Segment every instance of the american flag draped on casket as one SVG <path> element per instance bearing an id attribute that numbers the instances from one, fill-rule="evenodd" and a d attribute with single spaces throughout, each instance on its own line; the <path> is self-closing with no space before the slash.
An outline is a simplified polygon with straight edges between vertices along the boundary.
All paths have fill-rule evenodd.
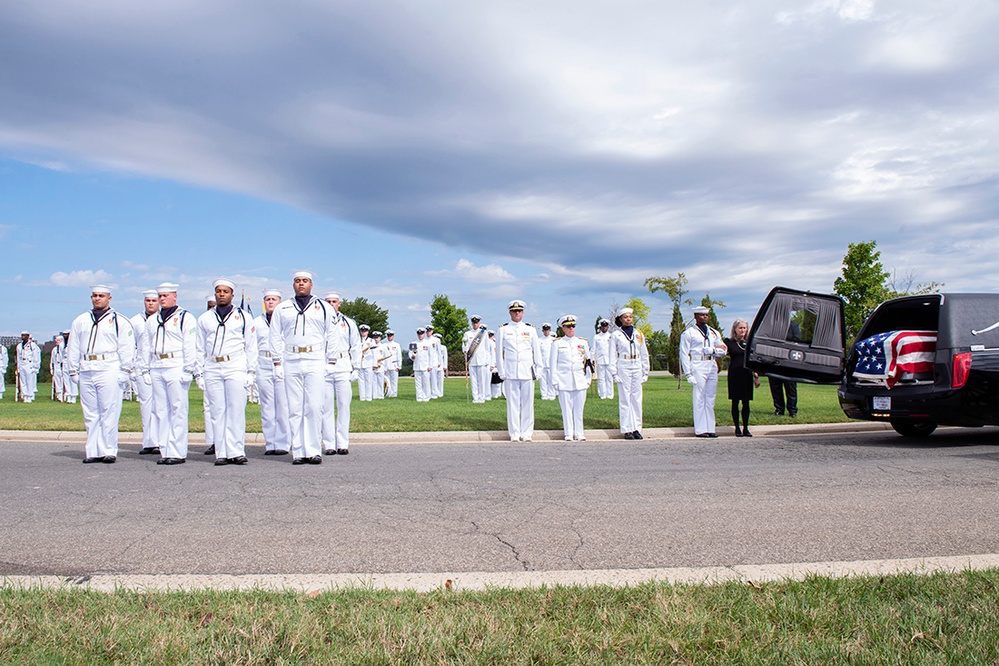
<path id="1" fill-rule="evenodd" d="M 882 383 L 891 388 L 898 382 L 903 373 L 925 373 L 933 371 L 937 336 L 936 331 L 915 331 L 904 330 L 884 332 L 859 341 L 854 344 L 854 352 L 858 360 L 852 375 L 857 379 Z"/>

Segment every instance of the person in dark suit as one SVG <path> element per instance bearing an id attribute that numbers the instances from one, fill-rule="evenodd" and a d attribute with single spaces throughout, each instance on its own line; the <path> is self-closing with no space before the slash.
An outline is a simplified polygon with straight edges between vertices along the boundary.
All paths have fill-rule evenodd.
<path id="1" fill-rule="evenodd" d="M 773 377 L 767 377 L 774 405 L 773 416 L 783 416 L 786 412 L 791 418 L 795 418 L 797 414 L 797 391 L 796 382 L 790 380 Z M 786 338 L 789 341 L 802 342 L 799 324 L 792 320 L 790 324 Z"/>
<path id="2" fill-rule="evenodd" d="M 730 336 L 724 340 L 727 347 L 730 360 L 728 371 L 728 396 L 731 401 L 732 417 L 734 424 L 736 437 L 753 437 L 748 427 L 750 412 L 750 402 L 753 398 L 754 388 L 759 387 L 759 381 L 755 372 L 745 366 L 748 329 L 748 321 L 741 319 L 736 319 L 732 326 Z M 740 428 L 740 414 L 742 425 Z"/>

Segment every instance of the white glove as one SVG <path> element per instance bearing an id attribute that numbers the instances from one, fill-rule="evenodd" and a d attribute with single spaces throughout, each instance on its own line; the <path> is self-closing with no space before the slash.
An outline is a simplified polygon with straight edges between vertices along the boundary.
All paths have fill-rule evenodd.
<path id="1" fill-rule="evenodd" d="M 205 384 L 203 376 L 200 374 L 194 376 L 194 380 L 198 388 L 203 391 L 205 390 Z M 187 383 L 191 383 L 189 379 Z"/>
<path id="2" fill-rule="evenodd" d="M 151 386 L 152 384 L 151 376 L 149 372 L 146 372 L 142 374 L 142 379 L 144 384 Z"/>
<path id="3" fill-rule="evenodd" d="M 118 381 L 120 388 L 124 389 L 129 386 L 130 380 L 129 373 L 120 370 L 119 374 Z"/>
<path id="4" fill-rule="evenodd" d="M 620 376 L 615 374 L 616 375 L 612 375 L 612 379 L 613 383 L 621 383 L 621 379 Z"/>
<path id="5" fill-rule="evenodd" d="M 695 377 L 691 374 L 687 375 L 686 374 L 686 379 L 691 385 L 696 386 L 697 384 Z"/>
<path id="6" fill-rule="evenodd" d="M 359 372 L 356 370 L 352 370 L 350 374 L 350 381 L 357 381 L 359 377 Z"/>
<path id="7" fill-rule="evenodd" d="M 642 383 L 646 383 L 649 377 L 648 375 L 643 375 L 641 381 Z"/>
<path id="8" fill-rule="evenodd" d="M 244 382 L 244 387 L 247 392 L 251 391 L 255 383 L 255 373 L 247 373 Z"/>
<path id="9" fill-rule="evenodd" d="M 284 380 L 285 375 L 284 373 L 284 369 L 283 365 L 274 365 L 274 375 L 275 379 L 280 380 Z"/>

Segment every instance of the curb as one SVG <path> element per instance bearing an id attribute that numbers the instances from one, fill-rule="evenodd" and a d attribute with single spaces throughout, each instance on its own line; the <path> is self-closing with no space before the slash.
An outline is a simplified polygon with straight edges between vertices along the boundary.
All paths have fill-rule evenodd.
<path id="1" fill-rule="evenodd" d="M 54 576 L 8 576 L 0 578 L 0 589 L 75 588 L 101 592 L 132 591 L 254 590 L 291 591 L 310 593 L 348 588 L 428 592 L 436 590 L 485 590 L 493 588 L 520 589 L 547 586 L 573 586 L 606 585 L 621 587 L 653 582 L 696 585 L 735 582 L 750 584 L 802 580 L 812 576 L 835 578 L 902 574 L 926 575 L 938 572 L 955 572 L 999 568 L 999 554 L 975 555 L 859 561 L 768 564 L 675 568 L 548 571 L 353 574 L 145 575 L 123 575 L 101 574 L 69 578 Z"/>
<path id="2" fill-rule="evenodd" d="M 418 432 L 351 433 L 351 443 L 375 444 L 509 442 L 509 434 L 505 431 L 431 431 Z M 756 436 L 777 436 L 891 431 L 889 423 L 856 421 L 843 423 L 775 425 L 754 426 L 753 431 Z M 86 441 L 86 434 L 82 431 L 32 431 L 0 430 L 0 441 L 35 441 L 80 443 Z M 693 428 L 647 428 L 642 431 L 647 440 L 694 438 Z M 618 430 L 585 430 L 587 441 L 598 441 L 625 440 Z M 554 442 L 565 443 L 561 430 L 535 430 L 533 442 Z M 121 432 L 119 436 L 119 444 L 142 444 L 142 432 Z M 264 446 L 263 433 L 247 433 L 245 442 L 249 446 Z M 201 444 L 205 442 L 204 433 L 190 433 L 188 443 Z M 718 438 L 735 438 L 730 429 L 726 426 Z"/>

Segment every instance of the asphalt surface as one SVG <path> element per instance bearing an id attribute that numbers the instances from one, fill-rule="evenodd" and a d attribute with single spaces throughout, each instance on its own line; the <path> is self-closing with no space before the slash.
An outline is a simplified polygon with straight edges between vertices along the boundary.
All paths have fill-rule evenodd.
<path id="1" fill-rule="evenodd" d="M 126 443 L 116 465 L 81 465 L 81 444 L 47 439 L 0 441 L 0 575 L 15 578 L 49 576 L 77 582 L 105 578 L 196 576 L 216 581 L 234 576 L 260 581 L 289 576 L 296 581 L 367 579 L 429 572 L 431 579 L 496 574 L 491 580 L 593 580 L 599 572 L 621 572 L 613 580 L 629 580 L 629 572 L 695 569 L 697 575 L 747 566 L 893 560 L 967 562 L 967 556 L 999 553 L 999 532 L 994 514 L 999 456 L 995 430 L 943 429 L 928 439 L 913 441 L 884 430 L 792 427 L 746 439 L 669 436 L 637 442 L 618 440 L 563 442 L 428 441 L 420 435 L 353 443 L 351 455 L 327 458 L 321 466 L 292 466 L 288 457 L 263 457 L 261 447 L 249 446 L 250 465 L 218 467 L 195 446 L 186 465 L 165 468 Z"/>

